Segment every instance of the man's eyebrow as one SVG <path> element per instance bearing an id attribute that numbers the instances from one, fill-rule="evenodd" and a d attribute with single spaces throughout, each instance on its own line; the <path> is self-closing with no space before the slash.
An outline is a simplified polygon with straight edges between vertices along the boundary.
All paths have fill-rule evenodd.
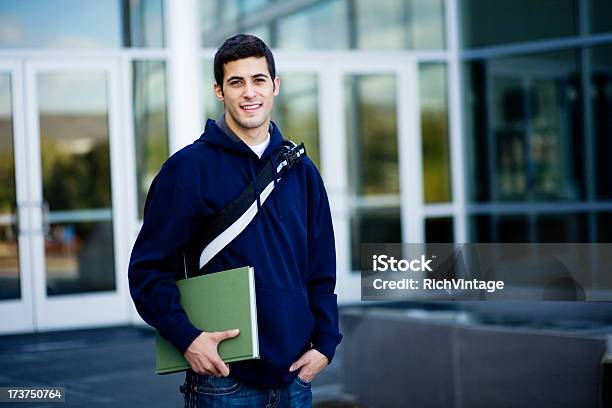
<path id="1" fill-rule="evenodd" d="M 269 78 L 269 75 L 268 75 L 264 73 L 257 73 L 253 75 L 250 77 L 255 78 L 260 78 L 262 77 Z M 244 80 L 244 77 L 234 75 L 236 76 L 232 76 L 227 79 L 227 82 L 229 82 L 233 80 Z"/>
<path id="2" fill-rule="evenodd" d="M 227 79 L 227 82 L 229 82 L 233 80 L 243 80 L 244 78 L 240 76 L 232 76 Z"/>

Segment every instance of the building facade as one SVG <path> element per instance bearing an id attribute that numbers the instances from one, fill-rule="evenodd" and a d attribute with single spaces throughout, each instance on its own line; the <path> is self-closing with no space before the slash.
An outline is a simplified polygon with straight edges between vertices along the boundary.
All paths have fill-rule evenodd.
<path id="1" fill-rule="evenodd" d="M 213 95 L 212 59 L 217 46 L 233 33 L 246 32 L 260 36 L 274 49 L 281 86 L 273 117 L 290 139 L 303 142 L 326 182 L 333 213 L 338 259 L 338 295 L 342 304 L 360 300 L 359 245 L 363 242 L 611 242 L 612 233 L 612 6 L 606 0 L 499 0 L 289 0 L 119 0 L 97 1 L 58 0 L 0 1 L 0 314 L 0 333 L 120 324 L 140 321 L 131 304 L 127 286 L 127 267 L 130 250 L 140 225 L 144 201 L 150 182 L 167 156 L 199 137 L 206 117 L 216 118 L 223 109 Z"/>

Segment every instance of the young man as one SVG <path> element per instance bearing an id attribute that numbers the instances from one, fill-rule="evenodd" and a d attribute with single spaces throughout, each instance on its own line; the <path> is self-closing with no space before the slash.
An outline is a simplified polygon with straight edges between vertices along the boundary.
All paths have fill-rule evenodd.
<path id="1" fill-rule="evenodd" d="M 256 179 L 257 172 L 280 145 L 283 138 L 278 128 L 270 119 L 274 98 L 281 88 L 271 51 L 259 38 L 248 35 L 237 35 L 225 41 L 214 56 L 215 95 L 224 105 L 224 114 L 218 121 L 208 120 L 204 133 L 200 138 L 168 159 L 153 182 L 146 201 L 143 225 L 132 252 L 129 271 L 130 290 L 138 312 L 184 355 L 191 366 L 182 389 L 187 407 L 195 400 L 202 406 L 249 406 L 254 407 L 311 406 L 310 381 L 329 364 L 342 337 L 338 328 L 338 313 L 335 286 L 335 258 L 334 239 L 329 205 L 323 182 L 315 166 L 307 157 L 285 173 L 265 202 L 252 222 L 228 245 L 205 265 L 201 273 L 208 273 L 247 265 L 254 266 L 255 273 L 260 352 L 260 359 L 224 365 L 216 350 L 221 341 L 240 335 L 236 330 L 214 333 L 202 332 L 190 323 L 180 305 L 175 278 L 183 274 L 184 262 L 183 254 L 201 227 Z"/>

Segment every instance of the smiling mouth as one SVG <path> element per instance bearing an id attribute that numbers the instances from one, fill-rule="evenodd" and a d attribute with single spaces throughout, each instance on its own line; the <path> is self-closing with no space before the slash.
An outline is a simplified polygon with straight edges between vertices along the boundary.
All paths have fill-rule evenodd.
<path id="1" fill-rule="evenodd" d="M 258 103 L 254 104 L 249 104 L 243 105 L 242 104 L 241 109 L 247 112 L 253 112 L 258 110 L 262 105 L 261 103 Z"/>

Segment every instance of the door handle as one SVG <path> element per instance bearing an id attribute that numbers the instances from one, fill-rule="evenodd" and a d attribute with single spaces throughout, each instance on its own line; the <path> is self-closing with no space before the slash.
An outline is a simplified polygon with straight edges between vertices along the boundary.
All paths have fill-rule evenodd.
<path id="1" fill-rule="evenodd" d="M 16 240 L 19 238 L 20 230 L 19 206 L 20 205 L 14 204 L 11 209 L 11 214 L 14 214 L 14 222 L 11 222 L 11 228 L 14 236 Z"/>
<path id="2" fill-rule="evenodd" d="M 48 201 L 47 201 L 43 199 L 41 203 L 42 217 L 42 231 L 43 237 L 47 237 L 48 236 L 50 231 L 49 218 L 49 206 Z"/>

